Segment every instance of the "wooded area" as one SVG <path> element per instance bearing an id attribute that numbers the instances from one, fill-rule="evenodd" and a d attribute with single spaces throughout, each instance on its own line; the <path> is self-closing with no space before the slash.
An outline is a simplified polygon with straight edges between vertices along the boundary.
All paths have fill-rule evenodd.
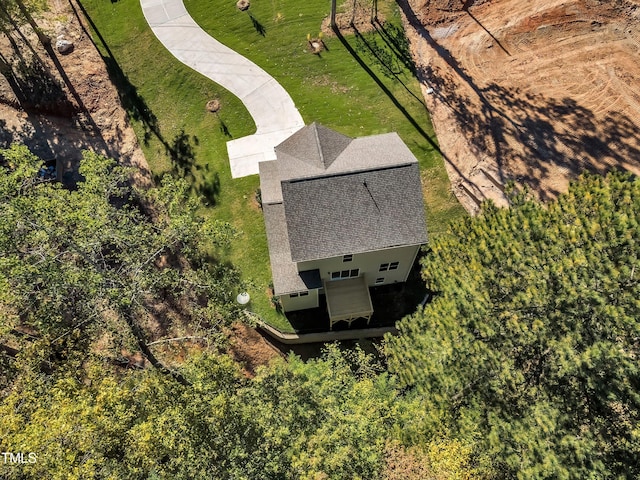
<path id="1" fill-rule="evenodd" d="M 22 145 L 0 151 L 0 450 L 35 462 L 0 461 L 1 479 L 364 479 L 408 480 L 540 478 L 639 478 L 640 470 L 639 284 L 640 184 L 632 175 L 583 176 L 555 201 L 543 206 L 516 188 L 507 193 L 510 209 L 484 204 L 479 216 L 465 219 L 430 243 L 422 264 L 423 276 L 433 300 L 398 324 L 399 335 L 386 337 L 379 356 L 329 345 L 321 358 L 304 361 L 295 356 L 275 360 L 249 378 L 226 352 L 226 327 L 243 317 L 233 298 L 243 287 L 238 271 L 217 256 L 235 240 L 236 232 L 225 222 L 201 215 L 188 183 L 167 174 L 154 188 L 140 189 L 130 183 L 132 171 L 94 153 L 84 153 L 77 186 L 65 187 L 40 175 L 43 162 Z M 14 28 L 11 20 L 38 8 L 38 3 L 18 0 L 1 3 L 0 29 Z M 165 348 L 169 337 L 206 339 L 183 354 Z M 150 365 L 122 361 L 125 356 L 146 358 Z"/>
<path id="2" fill-rule="evenodd" d="M 486 205 L 480 216 L 467 219 L 431 244 L 422 269 L 426 283 L 434 293 L 433 301 L 399 324 L 400 336 L 387 338 L 383 356 L 376 360 L 359 350 L 342 351 L 332 346 L 322 358 L 305 362 L 295 357 L 276 361 L 248 379 L 224 352 L 219 326 L 234 319 L 235 270 L 218 264 L 203 246 L 211 242 L 223 244 L 233 235 L 224 224 L 203 221 L 187 199 L 182 182 L 167 179 L 157 188 L 142 193 L 128 186 L 126 170 L 93 154 L 86 154 L 81 171 L 84 179 L 74 191 L 37 179 L 40 162 L 22 147 L 0 152 L 4 160 L 0 177 L 0 308 L 3 312 L 2 342 L 19 351 L 15 356 L 2 355 L 0 434 L 3 452 L 36 452 L 36 464 L 0 465 L 2 478 L 258 478 L 345 479 L 544 478 L 637 477 L 639 383 L 637 363 L 640 307 L 637 277 L 640 199 L 638 182 L 623 174 L 584 177 L 556 202 L 545 207 L 514 191 L 510 210 Z M 159 357 L 155 369 L 126 370 L 110 361 L 123 347 L 134 349 L 145 344 L 146 316 L 153 301 L 164 297 L 183 303 L 201 333 L 221 340 L 169 368 Z"/>

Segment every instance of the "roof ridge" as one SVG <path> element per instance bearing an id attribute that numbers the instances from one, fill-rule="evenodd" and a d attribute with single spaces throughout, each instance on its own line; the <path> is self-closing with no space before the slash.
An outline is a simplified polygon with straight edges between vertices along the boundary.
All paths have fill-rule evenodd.
<path id="1" fill-rule="evenodd" d="M 326 170 L 327 166 L 325 162 L 323 150 L 322 146 L 320 142 L 319 134 L 318 130 L 318 126 L 317 122 L 313 121 L 311 125 L 313 128 L 314 137 L 316 142 L 316 146 L 318 150 L 320 159 L 320 161 L 325 170 Z"/>
<path id="2" fill-rule="evenodd" d="M 288 182 L 289 183 L 295 183 L 309 181 L 347 176 L 355 174 L 368 173 L 373 173 L 386 170 L 400 168 L 405 168 L 419 163 L 416 161 L 412 161 L 399 164 L 384 165 L 372 168 L 364 168 L 345 171 L 336 172 L 328 174 L 324 173 L 311 176 L 296 177 L 282 180 L 282 183 Z"/>

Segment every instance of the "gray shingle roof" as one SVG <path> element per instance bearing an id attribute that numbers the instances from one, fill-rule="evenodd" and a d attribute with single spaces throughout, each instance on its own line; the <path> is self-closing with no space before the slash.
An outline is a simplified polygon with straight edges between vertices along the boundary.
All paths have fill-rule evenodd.
<path id="1" fill-rule="evenodd" d="M 417 161 L 409 149 L 395 132 L 353 139 L 332 131 L 316 123 L 312 123 L 294 134 L 281 144 L 275 147 L 281 180 L 289 180 L 338 174 L 412 163 Z"/>
<path id="2" fill-rule="evenodd" d="M 295 262 L 359 253 L 397 246 L 422 244 L 427 241 L 422 192 L 418 164 L 414 160 L 412 164 L 295 181 L 282 182 L 284 210 L 288 233 L 291 259 Z"/>
<path id="3" fill-rule="evenodd" d="M 282 195 L 279 168 L 278 169 L 279 162 L 274 160 L 270 161 L 258 162 L 260 181 L 261 199 L 263 204 L 276 203 L 282 203 Z"/>
<path id="4" fill-rule="evenodd" d="M 264 205 L 263 208 L 273 280 L 274 291 L 276 295 L 298 292 L 321 287 L 320 275 L 317 270 L 298 273 L 296 263 L 292 261 L 284 212 L 284 207 L 281 203 Z"/>
<path id="5" fill-rule="evenodd" d="M 427 238 L 421 182 L 417 160 L 396 133 L 392 133 L 352 139 L 314 123 L 300 130 L 276 148 L 277 160 L 260 163 L 260 177 L 264 212 L 275 292 L 279 294 L 301 291 L 312 287 L 318 272 L 308 272 L 302 276 L 297 270 L 296 262 L 367 252 L 391 247 L 426 243 Z"/>
<path id="6" fill-rule="evenodd" d="M 346 136 L 325 127 L 314 122 L 310 125 L 301 129 L 279 145 L 275 147 L 276 152 L 279 159 L 288 156 L 302 161 L 304 164 L 299 167 L 310 167 L 311 171 L 324 171 L 332 164 L 350 143 L 352 139 Z"/>

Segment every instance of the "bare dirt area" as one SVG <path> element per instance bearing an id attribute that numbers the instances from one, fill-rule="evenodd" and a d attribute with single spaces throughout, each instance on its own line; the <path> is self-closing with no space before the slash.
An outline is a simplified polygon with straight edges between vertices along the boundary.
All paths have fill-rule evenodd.
<path id="1" fill-rule="evenodd" d="M 129 125 L 126 113 L 121 105 L 118 93 L 111 82 L 102 57 L 93 44 L 86 27 L 80 20 L 78 7 L 74 0 L 48 0 L 48 10 L 35 20 L 52 42 L 49 47 L 44 47 L 28 24 L 7 30 L 7 34 L 0 35 L 0 52 L 2 60 L 11 67 L 0 74 L 0 147 L 4 148 L 14 142 L 23 144 L 44 160 L 57 161 L 59 179 L 73 181 L 76 177 L 82 150 L 91 150 L 118 160 L 122 164 L 137 167 L 136 182 L 149 183 L 149 170 L 133 129 Z M 58 39 L 73 43 L 73 48 L 63 55 L 55 48 Z"/>
<path id="2" fill-rule="evenodd" d="M 230 341 L 229 352 L 236 361 L 242 366 L 244 374 L 248 377 L 253 377 L 258 367 L 268 365 L 273 359 L 284 356 L 283 354 L 254 329 L 245 324 L 237 323 L 231 327 L 231 331 L 228 334 Z"/>
<path id="3" fill-rule="evenodd" d="M 569 181 L 584 171 L 603 172 L 620 168 L 640 175 L 640 0 L 558 0 L 399 0 L 427 105 L 430 111 L 454 191 L 468 211 L 477 212 L 479 202 L 488 198 L 504 206 L 503 186 L 509 179 L 526 186 L 542 200 L 551 199 L 567 189 Z"/>

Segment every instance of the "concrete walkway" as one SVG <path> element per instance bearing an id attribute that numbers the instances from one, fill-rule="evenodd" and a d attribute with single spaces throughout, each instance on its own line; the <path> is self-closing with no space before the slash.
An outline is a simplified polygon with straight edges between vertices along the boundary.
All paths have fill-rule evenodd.
<path id="1" fill-rule="evenodd" d="M 178 60 L 214 81 L 240 98 L 255 121 L 256 133 L 252 135 L 227 142 L 232 177 L 236 178 L 258 173 L 258 162 L 275 159 L 274 147 L 305 125 L 289 94 L 274 79 L 259 67 L 244 57 L 225 46 L 204 32 L 189 15 L 182 0 L 140 0 L 144 15 L 153 32 L 161 42 Z"/>

